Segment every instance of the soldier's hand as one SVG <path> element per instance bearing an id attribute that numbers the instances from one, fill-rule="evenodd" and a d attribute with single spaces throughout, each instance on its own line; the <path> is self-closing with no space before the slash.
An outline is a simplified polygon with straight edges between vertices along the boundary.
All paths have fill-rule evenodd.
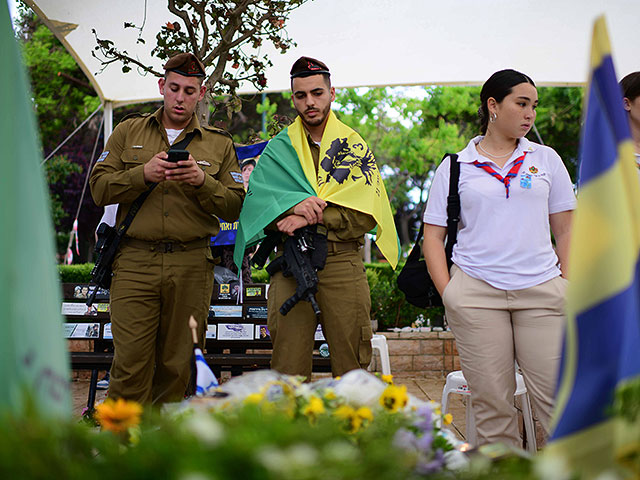
<path id="1" fill-rule="evenodd" d="M 298 215 L 293 214 L 286 217 L 276 223 L 278 230 L 291 236 L 294 234 L 295 230 L 303 227 L 309 224 L 305 217 Z"/>
<path id="2" fill-rule="evenodd" d="M 197 164 L 194 158 L 190 154 L 188 160 L 186 160 L 177 162 L 177 168 L 165 171 L 166 180 L 171 181 L 181 181 L 186 183 L 195 187 L 199 187 L 203 185 L 205 180 L 205 173 Z"/>
<path id="3" fill-rule="evenodd" d="M 175 168 L 175 163 L 165 161 L 169 157 L 165 151 L 157 153 L 151 160 L 144 164 L 143 173 L 145 182 L 150 183 L 157 183 L 165 180 L 167 170 Z"/>
<path id="4" fill-rule="evenodd" d="M 309 224 L 322 223 L 322 214 L 327 205 L 326 201 L 314 196 L 311 196 L 294 206 L 294 214 L 305 218 Z"/>

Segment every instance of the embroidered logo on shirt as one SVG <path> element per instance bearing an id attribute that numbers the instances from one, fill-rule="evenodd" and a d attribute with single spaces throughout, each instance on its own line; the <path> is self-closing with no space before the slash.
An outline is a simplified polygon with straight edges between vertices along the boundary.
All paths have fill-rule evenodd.
<path id="1" fill-rule="evenodd" d="M 134 145 L 133 144 L 132 149 L 142 149 L 143 147 L 143 145 Z"/>
<path id="2" fill-rule="evenodd" d="M 530 165 L 529 170 L 532 174 L 534 174 L 538 173 L 538 169 L 534 166 L 531 166 Z"/>
<path id="3" fill-rule="evenodd" d="M 243 183 L 242 174 L 239 172 L 229 172 L 235 182 L 238 183 L 242 184 Z"/>
<path id="4" fill-rule="evenodd" d="M 211 164 L 209 162 L 202 160 L 198 161 L 195 162 L 199 165 L 207 166 L 211 166 Z"/>
<path id="5" fill-rule="evenodd" d="M 108 156 L 109 152 L 110 151 L 104 151 L 97 160 L 96 163 L 101 162 Z"/>

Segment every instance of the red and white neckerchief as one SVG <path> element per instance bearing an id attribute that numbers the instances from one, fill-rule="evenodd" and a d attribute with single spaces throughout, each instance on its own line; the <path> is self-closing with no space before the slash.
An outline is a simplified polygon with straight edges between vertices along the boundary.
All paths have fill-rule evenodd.
<path id="1" fill-rule="evenodd" d="M 521 167 L 526 156 L 527 152 L 524 152 L 520 157 L 516 159 L 514 164 L 506 175 L 507 176 L 503 177 L 494 170 L 488 162 L 484 162 L 474 161 L 473 165 L 484 170 L 505 185 L 506 193 L 506 198 L 509 199 L 509 189 L 510 183 L 512 178 L 516 177 L 520 168 Z"/>

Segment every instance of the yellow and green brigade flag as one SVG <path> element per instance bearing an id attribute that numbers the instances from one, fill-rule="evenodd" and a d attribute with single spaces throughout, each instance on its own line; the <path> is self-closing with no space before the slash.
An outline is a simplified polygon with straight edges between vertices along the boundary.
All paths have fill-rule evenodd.
<path id="1" fill-rule="evenodd" d="M 263 229 L 283 213 L 306 198 L 316 196 L 330 203 L 359 211 L 372 216 L 377 223 L 376 244 L 393 268 L 397 266 L 399 252 L 397 235 L 391 209 L 383 182 L 373 154 L 359 134 L 337 119 L 334 113 L 330 112 L 320 146 L 320 158 L 317 175 L 304 127 L 300 118 L 273 138 L 264 150 L 256 167 L 251 175 L 247 193 L 240 216 L 234 258 L 237 265 L 241 263 L 245 247 L 253 245 L 263 237 Z"/>
<path id="2" fill-rule="evenodd" d="M 567 295 L 567 324 L 559 382 L 553 434 L 544 454 L 566 460 L 571 468 L 580 470 L 588 479 L 607 469 L 616 468 L 634 455 L 636 468 L 640 465 L 637 459 L 640 452 L 640 430 L 632 431 L 629 425 L 607 413 L 613 401 L 616 389 L 640 378 L 640 271 L 639 267 L 640 237 L 640 191 L 627 115 L 623 108 L 621 91 L 616 79 L 605 22 L 603 16 L 595 22 L 592 42 L 591 71 L 585 117 L 580 148 L 579 187 L 578 203 L 574 218 L 569 261 L 570 282 Z M 637 470 L 632 476 L 637 479 L 640 474 Z"/>
<path id="3" fill-rule="evenodd" d="M 3 111 L 0 121 L 1 168 L 0 181 L 0 305 L 0 411 L 19 413 L 26 405 L 27 397 L 33 399 L 42 413 L 65 416 L 71 413 L 68 359 L 61 315 L 60 286 L 55 264 L 54 239 L 48 195 L 41 165 L 42 158 L 28 85 L 19 49 L 14 37 L 6 1 L 0 3 L 0 50 L 3 66 L 0 70 L 0 101 Z"/>

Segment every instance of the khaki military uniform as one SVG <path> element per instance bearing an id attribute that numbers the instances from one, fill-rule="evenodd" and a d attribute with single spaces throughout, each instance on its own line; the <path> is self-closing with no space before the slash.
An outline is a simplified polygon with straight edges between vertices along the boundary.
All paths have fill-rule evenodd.
<path id="1" fill-rule="evenodd" d="M 375 226 L 375 220 L 369 215 L 351 209 L 329 204 L 323 212 L 323 224 L 328 228 L 328 253 L 325 268 L 318 272 L 319 282 L 316 298 L 322 312 L 318 321 L 309 302 L 301 301 L 285 316 L 280 314 L 279 309 L 283 303 L 295 293 L 297 282 L 293 277 L 285 278 L 280 271 L 271 277 L 268 300 L 268 325 L 273 345 L 272 368 L 280 372 L 310 378 L 312 370 L 312 355 L 314 343 L 314 333 L 319 322 L 322 326 L 323 332 L 329 346 L 332 374 L 336 377 L 354 369 L 366 368 L 371 360 L 371 342 L 372 332 L 370 318 L 371 300 L 365 269 L 359 249 L 364 244 L 364 234 Z M 320 152 L 317 145 L 308 137 L 317 172 Z M 294 213 L 292 209 L 285 214 Z"/>
<path id="2" fill-rule="evenodd" d="M 182 398 L 188 385 L 193 341 L 187 323 L 191 314 L 197 319 L 199 338 L 203 341 L 213 283 L 213 260 L 209 247 L 209 238 L 219 232 L 219 218 L 232 222 L 238 218 L 244 194 L 242 179 L 231 138 L 219 130 L 209 127 L 200 127 L 196 115 L 173 143 L 181 141 L 188 132 L 195 131 L 195 136 L 186 148 L 206 174 L 204 184 L 197 188 L 182 182 L 161 181 L 143 204 L 133 221 L 114 261 L 110 306 L 115 352 L 111 375 L 109 396 L 136 400 L 144 403 L 174 401 Z M 92 172 L 90 182 L 93 197 L 98 206 L 119 203 L 117 224 L 123 221 L 133 202 L 149 186 L 144 182 L 143 165 L 160 151 L 167 151 L 170 146 L 162 121 L 162 108 L 151 115 L 140 115 L 121 122 L 110 137 L 103 153 Z"/>

